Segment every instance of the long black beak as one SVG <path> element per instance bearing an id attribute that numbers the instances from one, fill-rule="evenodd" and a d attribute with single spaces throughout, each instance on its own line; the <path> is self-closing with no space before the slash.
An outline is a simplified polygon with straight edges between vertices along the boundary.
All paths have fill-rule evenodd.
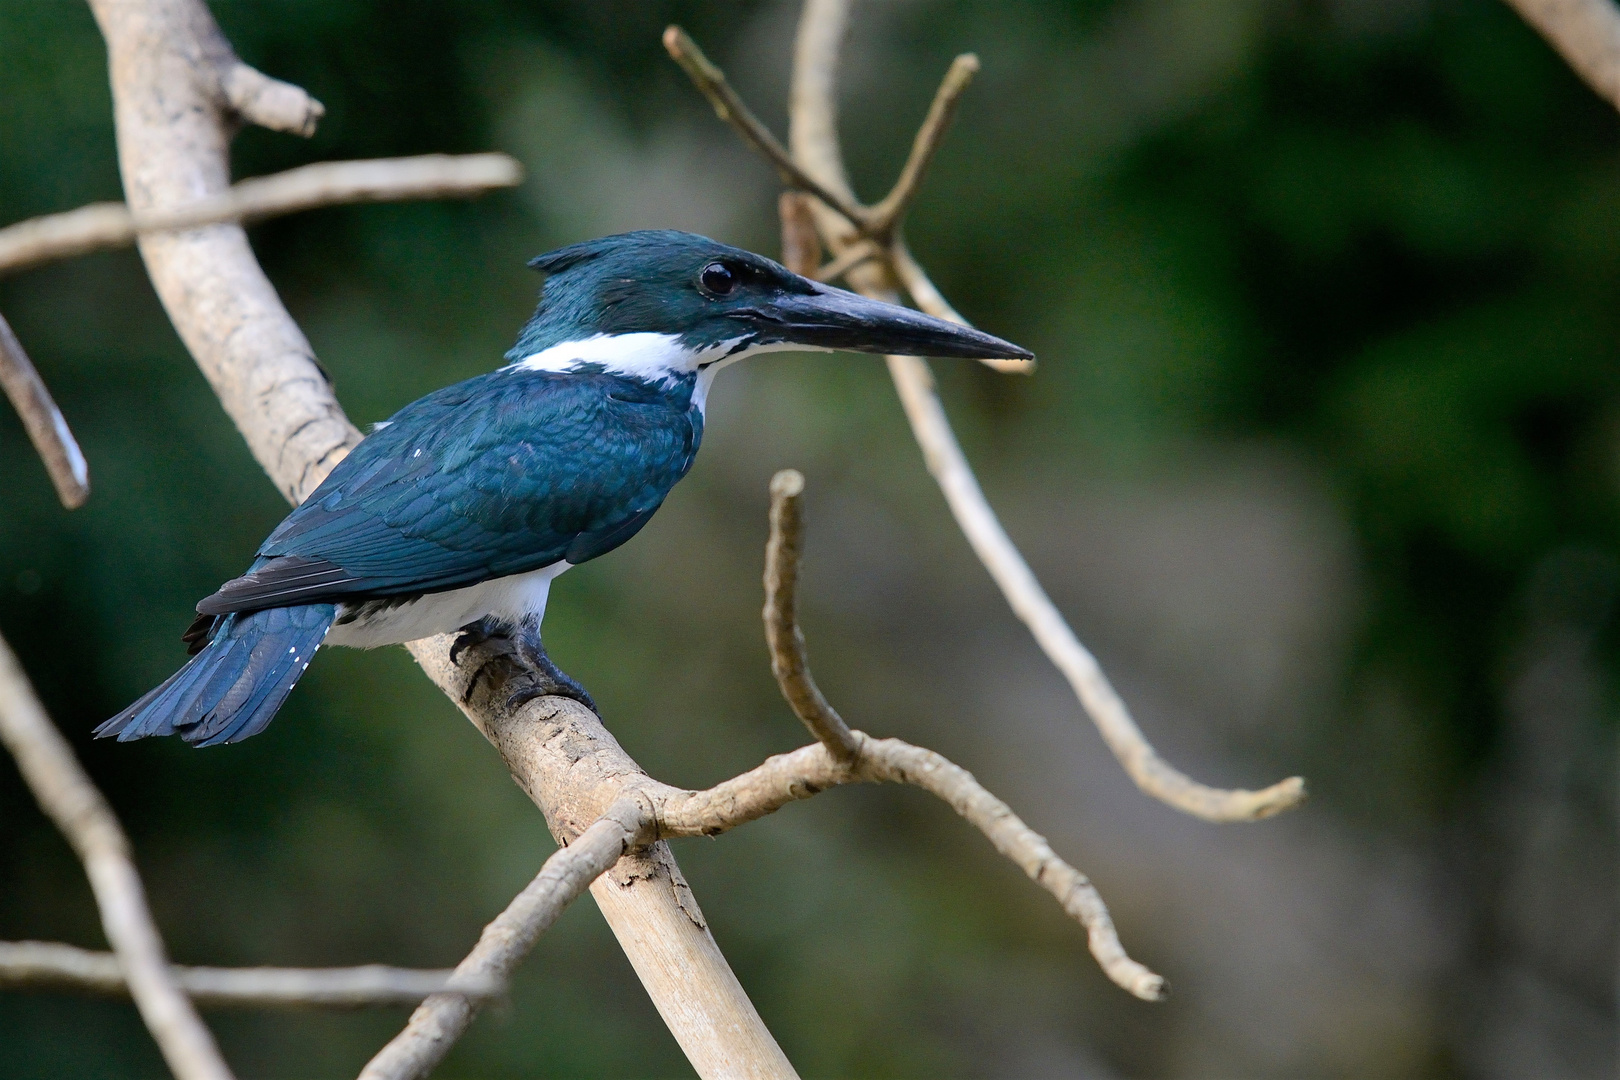
<path id="1" fill-rule="evenodd" d="M 729 312 L 730 316 L 754 326 L 765 340 L 783 342 L 813 348 L 893 354 L 979 359 L 1033 359 L 1035 354 L 1003 339 L 904 307 L 870 299 L 848 291 L 811 282 L 813 293 L 784 293 L 765 304 Z"/>

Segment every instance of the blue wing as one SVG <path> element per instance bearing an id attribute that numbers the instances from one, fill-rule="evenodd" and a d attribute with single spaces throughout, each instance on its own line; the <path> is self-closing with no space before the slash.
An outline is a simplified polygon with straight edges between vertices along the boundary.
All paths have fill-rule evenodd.
<path id="1" fill-rule="evenodd" d="M 690 407 L 690 386 L 664 391 L 618 376 L 505 371 L 482 375 L 421 398 L 365 439 L 266 540 L 252 569 L 197 605 L 204 616 L 276 606 L 443 591 L 564 561 L 577 564 L 605 553 L 635 535 L 690 467 L 702 435 L 701 413 Z"/>

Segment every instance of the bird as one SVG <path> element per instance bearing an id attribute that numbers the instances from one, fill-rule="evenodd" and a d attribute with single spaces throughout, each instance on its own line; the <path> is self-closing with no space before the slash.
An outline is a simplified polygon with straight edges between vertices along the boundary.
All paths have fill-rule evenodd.
<path id="1" fill-rule="evenodd" d="M 540 255 L 528 264 L 543 275 L 537 307 L 499 368 L 428 394 L 376 425 L 261 545 L 246 572 L 196 604 L 197 617 L 183 636 L 191 658 L 172 676 L 94 730 L 121 741 L 175 734 L 196 747 L 235 743 L 261 732 L 272 720 L 322 645 L 370 648 L 455 632 L 451 660 L 471 645 L 502 638 L 526 674 L 508 704 L 555 693 L 598 711 L 589 693 L 548 658 L 540 631 L 551 584 L 563 571 L 619 548 L 642 528 L 692 466 L 703 436 L 708 395 L 717 372 L 746 357 L 780 350 L 845 351 L 969 358 L 1033 359 L 1033 353 L 990 334 L 805 278 L 762 256 L 694 234 L 645 229 L 582 242 Z"/>

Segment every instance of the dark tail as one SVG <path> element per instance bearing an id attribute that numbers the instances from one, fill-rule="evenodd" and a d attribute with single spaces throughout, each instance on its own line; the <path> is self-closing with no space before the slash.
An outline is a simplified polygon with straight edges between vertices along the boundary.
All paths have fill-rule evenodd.
<path id="1" fill-rule="evenodd" d="M 174 675 L 94 731 L 97 737 L 117 736 L 120 741 L 179 733 L 188 744 L 207 746 L 241 741 L 265 729 L 311 661 L 335 617 L 335 605 L 318 604 L 229 614 L 216 620 L 206 644 Z"/>

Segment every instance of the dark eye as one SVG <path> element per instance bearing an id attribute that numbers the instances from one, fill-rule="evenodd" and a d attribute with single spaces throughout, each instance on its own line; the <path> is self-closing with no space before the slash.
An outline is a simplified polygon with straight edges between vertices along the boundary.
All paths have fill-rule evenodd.
<path id="1" fill-rule="evenodd" d="M 704 290 L 715 296 L 727 296 L 734 290 L 738 282 L 737 276 L 730 268 L 716 261 L 704 267 L 699 276 L 700 283 Z"/>

